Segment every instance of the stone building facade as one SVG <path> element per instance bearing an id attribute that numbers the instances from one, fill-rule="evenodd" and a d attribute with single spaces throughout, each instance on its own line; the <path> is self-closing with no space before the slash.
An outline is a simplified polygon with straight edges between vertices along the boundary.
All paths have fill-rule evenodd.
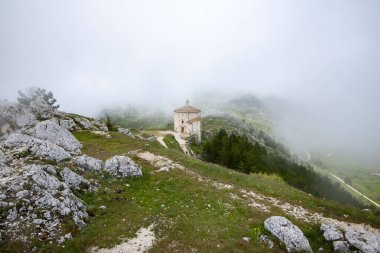
<path id="1" fill-rule="evenodd" d="M 174 110 L 174 130 L 182 134 L 186 137 L 193 135 L 197 136 L 199 143 L 201 140 L 201 110 L 195 107 L 191 106 L 190 105 L 189 101 L 187 99 L 186 104 L 186 105 L 181 107 Z"/>

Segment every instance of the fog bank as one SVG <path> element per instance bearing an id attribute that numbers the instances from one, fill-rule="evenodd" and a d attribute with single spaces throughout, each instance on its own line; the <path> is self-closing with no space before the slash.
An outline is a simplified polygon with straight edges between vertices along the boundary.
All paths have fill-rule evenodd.
<path id="1" fill-rule="evenodd" d="M 17 92 L 31 86 L 39 86 L 53 91 L 63 110 L 91 116 L 95 116 L 103 109 L 129 104 L 168 111 L 183 104 L 187 97 L 192 101 L 200 92 L 243 93 L 254 93 L 261 97 L 274 96 L 291 104 L 290 108 L 283 108 L 278 132 L 296 145 L 331 146 L 354 148 L 372 156 L 380 155 L 373 150 L 380 150 L 380 117 L 378 112 L 380 89 L 380 38 L 380 2 L 375 0 L 359 1 L 352 0 L 344 1 L 267 1 L 147 1 L 92 1 L 2 0 L 0 6 L 0 97 L 12 100 L 16 100 Z M 309 139 L 310 133 L 318 138 Z"/>

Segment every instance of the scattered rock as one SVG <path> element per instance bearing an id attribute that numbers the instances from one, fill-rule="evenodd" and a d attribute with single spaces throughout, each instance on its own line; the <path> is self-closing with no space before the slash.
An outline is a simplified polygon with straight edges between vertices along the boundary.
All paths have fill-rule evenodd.
<path id="1" fill-rule="evenodd" d="M 33 165 L 29 165 L 23 168 L 25 176 L 29 177 L 33 178 L 32 179 L 38 186 L 48 190 L 56 190 L 60 188 L 65 188 L 66 185 L 62 184 L 56 177 L 51 175 L 45 171 L 45 169 L 51 167 L 49 166 Z"/>
<path id="2" fill-rule="evenodd" d="M 10 209 L 9 214 L 8 212 L 7 220 L 11 222 L 15 220 L 16 220 L 16 219 L 18 215 L 17 214 L 17 210 L 15 206 L 14 208 Z"/>
<path id="3" fill-rule="evenodd" d="M 128 129 L 126 128 L 119 128 L 116 130 L 120 133 L 122 133 L 131 137 L 131 138 L 135 138 L 134 134 Z"/>
<path id="4" fill-rule="evenodd" d="M 43 224 L 44 222 L 44 220 L 42 219 L 37 219 L 33 220 L 33 223 L 37 225 Z"/>
<path id="5" fill-rule="evenodd" d="M 63 236 L 59 238 L 57 242 L 60 244 L 61 244 L 65 241 L 71 239 L 72 239 L 72 237 L 71 233 L 68 233 Z"/>
<path id="6" fill-rule="evenodd" d="M 129 157 L 123 156 L 114 156 L 106 161 L 105 164 L 105 171 L 106 171 L 112 175 L 118 177 L 119 177 L 142 176 L 142 172 L 140 167 L 133 162 Z"/>
<path id="7" fill-rule="evenodd" d="M 27 197 L 29 195 L 29 191 L 27 190 L 23 190 L 16 193 L 16 198 L 19 199 Z"/>
<path id="8" fill-rule="evenodd" d="M 250 238 L 248 237 L 243 237 L 242 239 L 241 237 L 240 243 L 241 245 L 245 245 L 245 246 L 249 245 Z"/>
<path id="9" fill-rule="evenodd" d="M 322 224 L 320 229 L 324 232 L 323 235 L 326 241 L 333 241 L 333 244 L 335 252 L 352 252 L 348 249 L 352 248 L 360 250 L 360 252 L 380 252 L 380 238 L 374 234 L 361 228 L 356 227 L 352 226 L 346 226 L 338 229 L 337 224 L 333 223 L 331 224 Z"/>
<path id="10" fill-rule="evenodd" d="M 83 117 L 77 116 L 73 118 L 76 123 L 79 124 L 80 127 L 85 130 L 99 130 L 95 128 L 94 128 L 91 123 L 89 119 Z"/>
<path id="11" fill-rule="evenodd" d="M 278 216 L 273 216 L 269 218 L 264 221 L 264 227 L 286 245 L 287 252 L 295 251 L 312 252 L 310 245 L 307 239 L 302 232 L 298 227 L 292 224 L 289 220 L 284 217 Z"/>
<path id="12" fill-rule="evenodd" d="M 94 120 L 92 125 L 96 127 L 101 131 L 108 132 L 109 130 L 107 126 L 104 122 L 98 120 Z"/>
<path id="13" fill-rule="evenodd" d="M 53 118 L 52 120 L 57 124 L 62 127 L 66 129 L 71 131 L 75 130 L 77 126 L 74 121 L 73 119 L 69 118 L 64 119 L 58 118 Z"/>
<path id="14" fill-rule="evenodd" d="M 342 232 L 339 230 L 337 228 L 335 224 L 331 224 L 327 225 L 326 224 L 322 224 L 320 228 L 320 230 L 324 232 L 323 235 L 327 242 L 328 241 L 336 241 L 343 240 L 344 237 L 343 236 Z"/>
<path id="15" fill-rule="evenodd" d="M 349 249 L 349 244 L 345 241 L 333 241 L 333 244 L 334 252 L 341 253 L 346 253 L 350 252 Z"/>
<path id="16" fill-rule="evenodd" d="M 51 175 L 55 175 L 53 176 L 57 175 L 57 173 L 54 167 L 52 166 L 50 166 L 48 165 L 44 167 L 45 171 Z"/>
<path id="17" fill-rule="evenodd" d="M 269 239 L 269 237 L 265 235 L 260 235 L 259 239 L 260 241 L 261 242 L 265 244 L 266 244 L 267 248 L 272 249 L 274 245 L 273 241 Z"/>
<path id="18" fill-rule="evenodd" d="M 4 164 L 8 162 L 8 160 L 5 156 L 1 150 L 0 151 L 0 163 Z"/>
<path id="19" fill-rule="evenodd" d="M 99 172 L 101 171 L 103 164 L 104 163 L 100 160 L 86 155 L 81 155 L 83 156 L 80 156 L 75 159 L 75 163 L 81 168 L 85 170 Z"/>
<path id="20" fill-rule="evenodd" d="M 69 187 L 75 189 L 75 190 L 86 189 L 84 190 L 89 189 L 91 190 L 92 187 L 89 181 L 83 178 L 83 177 L 79 175 L 67 168 L 64 168 L 60 173 L 60 174 L 62 178 Z"/>
<path id="21" fill-rule="evenodd" d="M 380 252 L 380 238 L 373 234 L 369 232 L 363 231 L 348 230 L 345 234 L 345 237 L 349 244 L 354 247 L 358 249 L 362 252 L 369 253 L 376 253 Z"/>

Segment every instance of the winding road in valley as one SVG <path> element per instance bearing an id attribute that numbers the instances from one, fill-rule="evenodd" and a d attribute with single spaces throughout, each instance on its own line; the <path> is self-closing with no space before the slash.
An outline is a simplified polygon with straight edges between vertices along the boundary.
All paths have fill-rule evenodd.
<path id="1" fill-rule="evenodd" d="M 344 180 L 343 180 L 334 174 L 329 171 L 330 174 L 339 181 L 352 190 L 370 202 L 377 207 L 380 208 L 380 205 L 376 202 L 365 195 L 354 188 L 348 184 L 345 183 Z"/>

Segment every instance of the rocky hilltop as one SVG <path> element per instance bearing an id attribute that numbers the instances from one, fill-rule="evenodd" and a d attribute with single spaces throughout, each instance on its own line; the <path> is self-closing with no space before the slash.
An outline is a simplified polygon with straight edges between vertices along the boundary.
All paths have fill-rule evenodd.
<path id="1" fill-rule="evenodd" d="M 88 156 L 82 153 L 82 144 L 74 137 L 70 131 L 90 130 L 102 134 L 107 134 L 108 129 L 104 122 L 59 111 L 45 101 L 42 97 L 38 97 L 28 105 L 17 103 L 1 103 L 0 108 L 0 206 L 1 210 L 0 229 L 0 240 L 20 240 L 25 241 L 35 238 L 45 242 L 51 241 L 61 243 L 66 239 L 71 238 L 71 233 L 65 233 L 62 222 L 72 221 L 80 229 L 86 226 L 86 220 L 88 216 L 87 208 L 84 202 L 74 195 L 73 191 L 97 191 L 97 183 L 86 179 L 81 175 L 85 170 L 94 173 L 106 173 L 115 177 L 142 176 L 141 169 L 129 157 L 117 156 L 111 158 L 104 163 L 100 160 Z"/>

